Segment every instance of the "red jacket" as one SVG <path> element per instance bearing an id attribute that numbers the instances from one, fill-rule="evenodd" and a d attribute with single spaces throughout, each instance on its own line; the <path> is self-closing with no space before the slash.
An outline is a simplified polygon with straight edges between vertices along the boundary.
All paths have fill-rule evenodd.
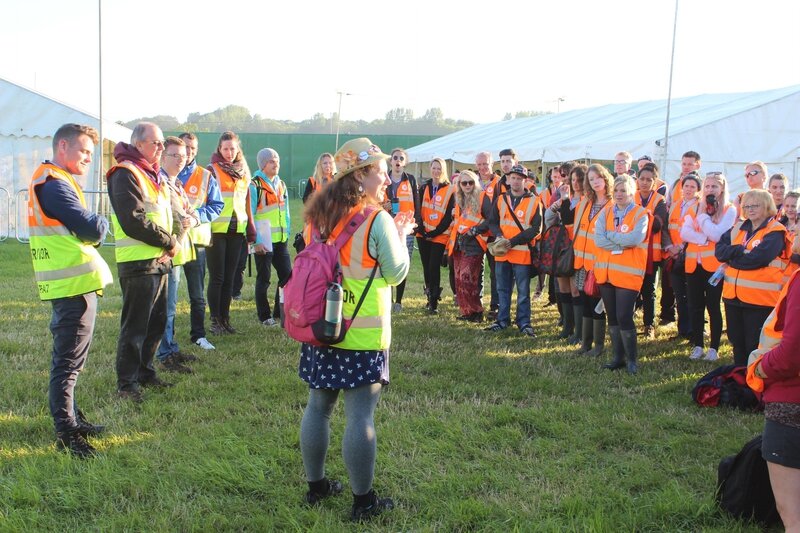
<path id="1" fill-rule="evenodd" d="M 763 401 L 768 402 L 800 403 L 800 319 L 791 318 L 800 313 L 800 276 L 796 276 L 787 291 L 785 300 L 778 304 L 776 328 L 783 328 L 781 342 L 764 355 L 761 365 L 763 371 L 768 377 L 764 382 Z"/>

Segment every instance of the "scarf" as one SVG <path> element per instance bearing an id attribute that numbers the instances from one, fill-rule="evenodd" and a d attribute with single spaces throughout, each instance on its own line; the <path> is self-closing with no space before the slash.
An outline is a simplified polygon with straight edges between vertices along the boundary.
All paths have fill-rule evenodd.
<path id="1" fill-rule="evenodd" d="M 235 179 L 249 179 L 249 170 L 245 164 L 245 160 L 243 156 L 233 162 L 229 162 L 221 156 L 218 152 L 214 152 L 211 157 L 211 163 L 219 165 L 225 172 Z"/>
<path id="2" fill-rule="evenodd" d="M 134 164 L 147 174 L 156 185 L 160 185 L 159 173 L 160 167 L 158 162 L 151 164 L 145 160 L 140 151 L 132 145 L 122 142 L 118 142 L 115 147 L 113 154 L 115 159 L 119 162 L 128 161 Z M 108 172 L 106 178 L 110 175 L 111 171 Z"/>

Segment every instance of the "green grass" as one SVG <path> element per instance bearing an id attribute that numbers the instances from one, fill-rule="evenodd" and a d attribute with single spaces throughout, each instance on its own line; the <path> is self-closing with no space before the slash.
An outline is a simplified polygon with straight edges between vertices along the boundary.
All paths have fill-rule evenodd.
<path id="1" fill-rule="evenodd" d="M 457 320 L 451 297 L 445 297 L 440 317 L 425 316 L 419 257 L 415 254 L 403 313 L 394 318 L 390 387 L 384 391 L 376 416 L 379 449 L 375 485 L 379 493 L 392 496 L 399 507 L 363 529 L 401 531 L 755 531 L 759 528 L 730 519 L 717 512 L 713 498 L 718 460 L 735 452 L 761 428 L 762 416 L 723 409 L 701 409 L 692 404 L 689 393 L 695 381 L 715 363 L 688 361 L 688 348 L 667 341 L 675 328 L 662 328 L 655 342 L 641 342 L 640 374 L 636 377 L 599 370 L 602 361 L 579 356 L 554 338 L 556 312 L 535 301 L 532 319 L 540 337 L 533 341 L 514 333 L 488 334 Z M 55 450 L 47 394 L 51 339 L 48 329 L 50 306 L 37 300 L 27 246 L 9 242 L 0 244 L 0 481 L 0 531 L 65 530 L 73 531 L 352 530 L 346 519 L 351 501 L 346 495 L 326 501 L 318 510 L 300 505 L 306 488 L 297 435 L 308 388 L 297 376 L 298 346 L 279 329 L 259 326 L 252 299 L 253 278 L 246 278 L 245 300 L 233 303 L 232 322 L 242 333 L 212 340 L 219 349 L 209 354 L 191 350 L 201 357 L 192 376 L 165 376 L 178 384 L 165 392 L 149 392 L 143 406 L 115 399 L 114 358 L 121 301 L 117 284 L 101 299 L 92 353 L 77 388 L 80 405 L 94 421 L 108 423 L 108 432 L 93 442 L 101 453 L 95 460 L 79 461 Z M 334 414 L 327 474 L 347 482 L 341 452 L 344 415 L 340 405 Z M 182 283 L 176 328 L 181 347 L 189 349 L 188 297 Z M 101 249 L 113 270 L 113 249 Z M 730 362 L 730 348 L 723 346 L 724 363 Z M 295 227 L 300 219 L 295 202 Z"/>

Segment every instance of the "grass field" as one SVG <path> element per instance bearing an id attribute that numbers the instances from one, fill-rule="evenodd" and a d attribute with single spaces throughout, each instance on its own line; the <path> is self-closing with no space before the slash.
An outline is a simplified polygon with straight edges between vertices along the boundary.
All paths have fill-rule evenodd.
<path id="1" fill-rule="evenodd" d="M 713 501 L 717 462 L 736 451 L 762 428 L 762 415 L 695 407 L 689 393 L 696 380 L 716 364 L 688 360 L 689 347 L 668 341 L 675 327 L 660 329 L 656 342 L 640 342 L 639 376 L 599 370 L 602 361 L 579 356 L 555 338 L 556 311 L 534 301 L 533 319 L 539 338 L 532 340 L 515 333 L 488 334 L 459 320 L 448 289 L 438 317 L 424 315 L 420 264 L 415 253 L 403 313 L 394 317 L 390 386 L 384 392 L 375 418 L 379 438 L 375 490 L 394 498 L 398 508 L 358 530 L 397 531 L 759 531 L 757 527 L 721 516 Z M 219 349 L 208 354 L 189 347 L 188 297 L 182 284 L 176 326 L 180 344 L 200 357 L 193 375 L 161 375 L 178 384 L 165 392 L 150 392 L 141 406 L 115 399 L 114 361 L 121 301 L 118 284 L 110 288 L 101 300 L 90 358 L 77 386 L 78 401 L 91 420 L 108 424 L 108 432 L 93 442 L 101 456 L 85 462 L 56 451 L 47 400 L 51 339 L 48 329 L 50 306 L 37 300 L 27 246 L 7 242 L 0 247 L 0 531 L 75 531 L 352 530 L 346 519 L 351 504 L 340 447 L 344 421 L 341 405 L 335 411 L 327 474 L 345 481 L 345 495 L 326 501 L 320 509 L 308 509 L 300 503 L 306 488 L 297 435 L 308 388 L 297 376 L 298 345 L 277 328 L 265 328 L 257 322 L 252 298 L 253 278 L 246 278 L 245 299 L 233 305 L 232 321 L 241 334 L 212 339 Z M 731 361 L 730 348 L 722 345 L 723 364 Z M 113 248 L 102 248 L 113 270 Z"/>

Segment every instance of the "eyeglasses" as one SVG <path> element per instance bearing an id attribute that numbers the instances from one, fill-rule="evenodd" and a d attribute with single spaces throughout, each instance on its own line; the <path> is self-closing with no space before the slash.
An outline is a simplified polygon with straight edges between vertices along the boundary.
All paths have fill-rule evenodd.
<path id="1" fill-rule="evenodd" d="M 743 205 L 742 208 L 744 210 L 752 210 L 757 209 L 763 207 L 759 204 L 752 204 L 748 205 Z"/>
<path id="2" fill-rule="evenodd" d="M 472 180 L 467 181 L 461 180 L 460 180 L 459 183 L 464 186 L 472 186 L 476 183 Z"/>
<path id="3" fill-rule="evenodd" d="M 761 170 L 752 170 L 748 172 L 746 172 L 745 176 L 747 177 L 751 177 L 756 175 L 762 172 Z"/>
<path id="4" fill-rule="evenodd" d="M 723 175 L 723 172 L 719 171 L 716 171 L 712 172 L 708 172 L 704 175 L 707 177 L 714 177 Z"/>
<path id="5" fill-rule="evenodd" d="M 617 164 L 626 164 L 629 162 L 626 160 L 615 160 L 614 162 Z"/>
<path id="6" fill-rule="evenodd" d="M 405 157 L 404 156 L 400 156 L 394 155 L 396 156 L 392 156 L 392 159 L 396 161 L 404 161 L 405 159 Z"/>
<path id="7" fill-rule="evenodd" d="M 164 154 L 165 157 L 169 157 L 182 160 L 187 158 L 188 157 L 184 154 L 177 153 L 173 154 Z"/>
<path id="8" fill-rule="evenodd" d="M 151 141 L 147 141 L 148 143 L 153 145 L 163 150 L 165 147 L 165 141 L 163 140 L 155 140 Z"/>

